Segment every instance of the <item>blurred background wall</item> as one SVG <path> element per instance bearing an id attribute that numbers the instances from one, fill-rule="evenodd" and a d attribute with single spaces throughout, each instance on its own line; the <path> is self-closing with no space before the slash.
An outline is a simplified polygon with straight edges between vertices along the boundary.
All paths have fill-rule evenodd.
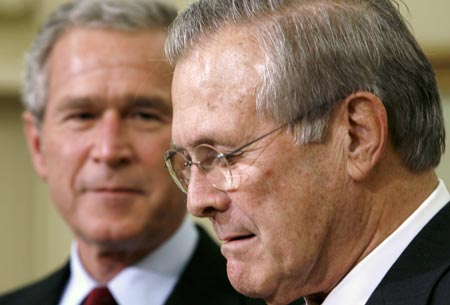
<path id="1" fill-rule="evenodd" d="M 67 258 L 71 237 L 70 232 L 54 210 L 45 187 L 36 176 L 31 165 L 25 143 L 21 123 L 20 86 L 24 52 L 28 47 L 39 23 L 61 0 L 0 0 L 0 181 L 0 293 L 38 278 L 62 264 Z M 434 66 L 443 100 L 447 129 L 447 146 L 450 144 L 450 0 L 404 0 L 409 9 L 402 8 L 402 12 L 409 21 L 415 34 Z M 450 187 L 450 151 L 447 151 L 437 171 Z M 188 0 L 172 0 L 181 8 L 187 4 Z"/>

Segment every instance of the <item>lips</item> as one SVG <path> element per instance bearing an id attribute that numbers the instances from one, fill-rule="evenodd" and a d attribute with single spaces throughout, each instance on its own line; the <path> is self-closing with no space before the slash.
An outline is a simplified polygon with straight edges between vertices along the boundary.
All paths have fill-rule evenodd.
<path id="1" fill-rule="evenodd" d="M 246 234 L 229 235 L 223 238 L 223 242 L 221 245 L 221 252 L 227 260 L 238 259 L 242 259 L 252 253 L 257 249 L 258 241 L 255 234 L 251 234 L 245 233 Z"/>
<path id="2" fill-rule="evenodd" d="M 80 176 L 80 180 L 76 181 L 76 188 L 80 193 L 115 194 L 146 194 L 148 191 L 148 184 L 146 178 L 139 175 L 122 173 L 110 171 L 105 171 L 103 172 L 96 172 L 93 174 L 85 174 Z"/>
<path id="3" fill-rule="evenodd" d="M 144 192 L 143 190 L 135 188 L 125 187 L 99 187 L 91 190 L 92 192 L 101 193 L 130 193 L 143 194 Z"/>
<path id="4" fill-rule="evenodd" d="M 246 240 L 256 236 L 249 227 L 242 223 L 233 222 L 228 219 L 218 219 L 216 214 L 216 217 L 210 219 L 214 227 L 214 229 L 219 239 L 225 243 L 228 243 L 238 241 Z"/>
<path id="5" fill-rule="evenodd" d="M 255 235 L 250 233 L 251 234 L 233 235 L 223 238 L 219 238 L 225 243 L 227 243 L 237 241 L 245 240 L 250 238 L 255 237 Z"/>
<path id="6" fill-rule="evenodd" d="M 227 260 L 234 259 L 240 259 L 249 255 L 258 249 L 259 240 L 256 230 L 252 230 L 253 227 L 251 223 L 245 220 L 239 221 L 235 220 L 233 221 L 229 218 L 224 218 L 218 219 L 217 214 L 212 222 L 217 235 L 220 240 L 223 241 L 221 245 L 221 251 Z"/>
<path id="7" fill-rule="evenodd" d="M 126 185 L 110 185 L 106 186 L 97 185 L 84 188 L 81 193 L 85 195 L 92 196 L 109 200 L 124 199 L 131 199 L 131 197 L 141 196 L 145 196 L 147 194 L 145 190 L 134 186 Z"/>

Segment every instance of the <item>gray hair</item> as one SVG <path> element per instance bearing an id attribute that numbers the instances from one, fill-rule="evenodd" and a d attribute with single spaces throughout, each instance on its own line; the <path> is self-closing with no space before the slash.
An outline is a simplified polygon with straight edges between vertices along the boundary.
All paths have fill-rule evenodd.
<path id="1" fill-rule="evenodd" d="M 103 28 L 127 31 L 136 31 L 156 28 L 166 30 L 177 15 L 177 9 L 170 5 L 149 0 L 73 0 L 62 5 L 51 14 L 36 36 L 26 58 L 26 64 L 22 95 L 25 108 L 41 123 L 44 117 L 47 94 L 47 89 L 48 76 L 46 70 L 46 64 L 55 43 L 68 29 L 76 27 L 97 28 Z"/>
<path id="2" fill-rule="evenodd" d="M 432 67 L 409 30 L 394 1 L 384 0 L 199 0 L 179 15 L 171 27 L 166 45 L 166 55 L 173 66 L 180 58 L 225 26 L 240 26 L 257 40 L 266 57 L 266 64 L 261 86 L 257 93 L 256 106 L 259 112 L 280 123 L 290 122 L 301 116 L 303 123 L 293 126 L 298 143 L 323 142 L 330 115 L 337 104 L 350 94 L 360 91 L 371 92 L 381 99 L 387 111 L 390 141 L 400 154 L 405 165 L 412 171 L 420 172 L 437 166 L 445 147 L 445 130 L 441 102 Z"/>

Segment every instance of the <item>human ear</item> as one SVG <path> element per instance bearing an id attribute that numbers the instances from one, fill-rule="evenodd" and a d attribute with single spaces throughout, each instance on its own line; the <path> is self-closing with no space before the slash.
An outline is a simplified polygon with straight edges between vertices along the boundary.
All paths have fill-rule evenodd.
<path id="1" fill-rule="evenodd" d="M 47 178 L 47 172 L 45 160 L 43 153 L 42 145 L 41 132 L 39 125 L 35 117 L 29 112 L 25 112 L 22 117 L 26 139 L 30 153 L 33 165 L 38 175 L 45 181 Z"/>
<path id="2" fill-rule="evenodd" d="M 388 139 L 388 127 L 386 110 L 380 99 L 371 93 L 367 92 L 358 92 L 349 96 L 344 100 L 344 104 L 347 110 L 349 129 L 350 143 L 348 149 L 347 173 L 356 181 L 364 180 L 371 172 L 380 160 L 386 147 Z"/>

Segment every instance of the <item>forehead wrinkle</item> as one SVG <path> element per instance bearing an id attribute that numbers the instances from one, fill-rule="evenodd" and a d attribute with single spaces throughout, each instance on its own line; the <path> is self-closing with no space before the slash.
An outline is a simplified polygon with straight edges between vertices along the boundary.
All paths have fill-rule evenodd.
<path id="1" fill-rule="evenodd" d="M 96 73 L 102 73 L 106 70 L 111 77 L 117 75 L 117 79 L 124 79 L 121 75 L 125 71 L 137 71 L 141 73 L 145 73 L 147 79 L 150 79 L 155 72 L 156 69 L 158 69 L 157 65 L 162 64 L 162 61 L 158 61 L 159 63 L 154 65 L 149 71 L 148 67 L 137 64 L 132 64 L 124 62 L 119 65 L 109 64 L 111 65 L 90 65 L 83 67 L 79 67 L 79 69 L 69 71 L 63 74 L 59 73 L 57 78 L 52 76 L 53 71 L 49 71 L 49 77 L 50 81 L 48 86 L 50 92 L 52 88 L 57 88 L 62 86 L 66 86 L 66 83 L 74 80 L 75 79 L 82 79 L 88 76 L 92 75 Z M 118 84 L 104 84 L 108 88 L 115 88 Z M 162 75 L 168 78 L 173 75 Z M 146 86 L 143 83 L 142 86 Z M 141 93 L 137 93 L 138 96 Z"/>
<path id="2" fill-rule="evenodd" d="M 193 151 L 195 148 L 196 147 L 202 144 L 207 144 L 212 146 L 216 145 L 216 140 L 214 140 L 210 138 L 205 136 L 201 136 L 201 137 L 195 139 L 195 141 L 186 143 L 186 145 L 184 146 L 179 145 L 175 143 L 172 143 L 170 147 L 176 150 Z"/>
<path id="3" fill-rule="evenodd" d="M 208 87 L 216 91 L 221 90 L 229 101 L 231 95 L 236 95 L 235 100 L 240 101 L 242 96 L 246 96 L 250 91 L 253 96 L 257 88 L 262 83 L 262 74 L 264 67 L 264 57 L 259 46 L 249 33 L 242 32 L 234 33 L 233 29 L 225 30 L 221 31 L 207 41 L 203 46 L 195 48 L 190 51 L 189 55 L 183 58 L 183 61 L 187 61 L 196 62 L 198 68 L 197 73 L 193 74 L 198 76 L 196 79 L 197 87 L 203 89 L 202 93 L 206 95 Z M 208 106 L 213 106 L 212 101 L 208 101 Z M 220 104 L 225 101 L 216 101 Z"/>
<path id="4" fill-rule="evenodd" d="M 199 144 L 221 145 L 233 148 L 250 134 L 251 135 L 256 127 L 251 124 L 244 130 L 240 130 L 237 136 L 235 129 L 231 130 L 233 126 L 241 126 L 240 122 L 256 115 L 256 91 L 262 80 L 261 70 L 265 63 L 265 58 L 259 48 L 255 50 L 256 43 L 246 34 L 235 33 L 231 31 L 222 31 L 215 37 L 221 39 L 213 39 L 204 44 L 195 46 L 176 63 L 173 91 L 174 107 L 173 133 L 174 147 L 184 146 L 186 148 L 192 149 Z M 223 128 L 219 130 L 217 119 L 223 120 Z"/>

